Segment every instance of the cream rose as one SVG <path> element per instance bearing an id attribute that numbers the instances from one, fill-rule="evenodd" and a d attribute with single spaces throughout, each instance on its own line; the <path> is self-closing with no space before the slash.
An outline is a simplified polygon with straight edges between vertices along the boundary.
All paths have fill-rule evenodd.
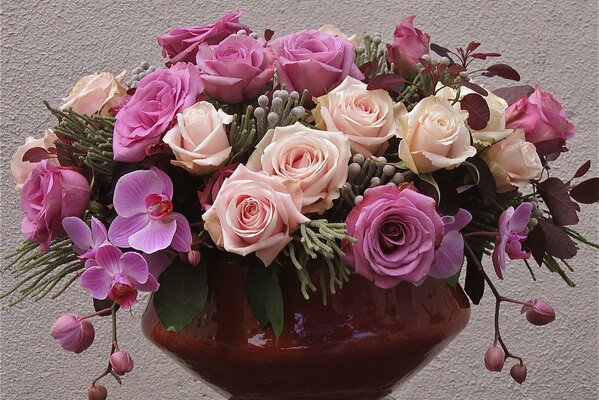
<path id="1" fill-rule="evenodd" d="M 11 160 L 11 171 L 16 183 L 16 189 L 20 191 L 22 188 L 24 183 L 38 163 L 35 162 L 23 161 L 24 154 L 30 149 L 38 147 L 43 148 L 47 150 L 56 148 L 54 142 L 58 139 L 51 129 L 47 129 L 44 133 L 44 137 L 42 138 L 36 139 L 30 136 L 26 138 L 25 144 L 18 147 Z M 59 166 L 57 157 L 52 157 L 48 159 L 48 163 L 54 166 Z"/>
<path id="2" fill-rule="evenodd" d="M 212 206 L 203 216 L 204 226 L 217 246 L 226 251 L 244 256 L 255 252 L 257 257 L 263 261 L 266 266 L 270 265 L 282 249 L 292 240 L 291 233 L 298 229 L 299 225 L 310 220 L 300 212 L 302 201 L 302 193 L 297 186 L 285 185 L 280 178 L 269 176 L 249 170 L 244 165 L 239 165 L 233 174 L 225 180 Z"/>
<path id="3" fill-rule="evenodd" d="M 348 76 L 341 84 L 329 93 L 318 98 L 315 116 L 318 128 L 323 129 L 342 132 L 349 138 L 352 151 L 356 153 L 361 153 L 367 156 L 381 154 L 387 148 L 389 139 L 396 135 L 397 129 L 395 112 L 399 110 L 399 106 L 395 105 L 387 91 L 382 89 L 369 91 L 366 84 L 354 78 Z"/>
<path id="4" fill-rule="evenodd" d="M 334 199 L 339 197 L 339 188 L 347 181 L 348 163 L 351 156 L 350 146 L 348 138 L 340 132 L 321 131 L 308 128 L 298 122 L 291 126 L 279 127 L 268 131 L 248 160 L 247 167 L 254 171 L 262 171 L 268 175 L 281 177 L 285 180 L 296 181 L 303 193 L 302 212 L 307 213 L 317 212 L 322 213 L 331 207 Z"/>
<path id="5" fill-rule="evenodd" d="M 518 129 L 504 140 L 495 144 L 482 154 L 482 158 L 486 161 L 495 179 L 498 193 L 507 192 L 516 188 L 522 188 L 526 186 L 531 179 L 536 179 L 540 177 L 542 170 L 542 164 L 535 147 L 532 143 L 526 141 L 524 131 Z"/>
<path id="6" fill-rule="evenodd" d="M 335 25 L 331 24 L 326 24 L 319 28 L 319 31 L 330 34 L 331 35 L 341 37 L 346 39 L 351 42 L 354 46 L 354 47 L 358 47 L 360 44 L 356 34 L 353 35 L 349 37 L 340 29 Z"/>
<path id="7" fill-rule="evenodd" d="M 466 112 L 458 110 L 451 105 L 449 101 L 441 97 L 430 96 L 420 101 L 409 113 L 404 110 L 398 118 L 399 135 L 402 139 L 399 148 L 399 156 L 414 173 L 427 173 L 446 168 L 454 168 L 476 153 L 476 149 L 470 145 L 470 133 L 465 124 Z"/>
<path id="8" fill-rule="evenodd" d="M 76 112 L 82 114 L 92 115 L 97 113 L 103 115 L 111 115 L 110 110 L 120 105 L 120 103 L 127 90 L 123 83 L 125 76 L 125 71 L 115 77 L 112 73 L 104 72 L 105 73 L 88 75 L 81 78 L 70 92 L 67 98 L 64 98 L 65 103 L 59 109 L 71 108 Z"/>
<path id="9" fill-rule="evenodd" d="M 186 109 L 177 115 L 177 124 L 165 134 L 163 140 L 172 150 L 176 158 L 172 164 L 183 168 L 195 175 L 209 174 L 223 165 L 230 155 L 232 149 L 224 126 L 232 122 L 232 117 L 221 110 L 217 110 L 210 102 L 202 101 Z"/>

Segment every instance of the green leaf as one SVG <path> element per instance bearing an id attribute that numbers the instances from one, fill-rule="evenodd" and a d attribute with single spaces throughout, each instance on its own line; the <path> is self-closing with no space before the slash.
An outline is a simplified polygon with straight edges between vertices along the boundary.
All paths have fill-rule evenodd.
<path id="1" fill-rule="evenodd" d="M 197 266 L 184 263 L 177 258 L 173 262 L 161 275 L 159 280 L 160 286 L 159 290 L 155 293 L 153 298 L 154 304 L 158 317 L 166 331 L 179 331 L 193 319 L 203 308 L 207 300 L 208 295 L 207 276 L 207 266 L 203 263 Z"/>
<path id="2" fill-rule="evenodd" d="M 477 185 L 480 183 L 480 174 L 478 169 L 477 166 L 470 162 L 466 161 L 461 164 L 461 165 L 467 167 L 469 172 L 472 173 L 472 177 L 474 178 Z"/>
<path id="3" fill-rule="evenodd" d="M 437 195 L 437 199 L 439 203 L 441 199 L 441 192 L 439 187 L 432 174 L 428 173 L 423 173 L 418 175 L 419 178 L 424 181 L 431 185 L 435 190 Z"/>
<path id="4" fill-rule="evenodd" d="M 400 169 L 405 170 L 409 170 L 409 168 L 406 163 L 405 161 L 401 160 L 399 162 L 389 163 L 388 164 Z"/>
<path id="5" fill-rule="evenodd" d="M 246 285 L 246 292 L 249 304 L 260 326 L 264 329 L 270 324 L 278 341 L 278 339 L 282 333 L 284 322 L 282 293 L 280 287 L 278 275 L 278 267 L 274 265 L 266 267 L 260 263 L 257 263 L 249 269 Z"/>
<path id="6" fill-rule="evenodd" d="M 451 287 L 455 289 L 458 285 L 459 283 L 459 279 L 461 272 L 461 268 L 462 270 L 461 266 L 460 268 L 457 273 L 456 273 L 452 276 L 448 278 L 447 278 L 443 280 L 451 286 Z"/>

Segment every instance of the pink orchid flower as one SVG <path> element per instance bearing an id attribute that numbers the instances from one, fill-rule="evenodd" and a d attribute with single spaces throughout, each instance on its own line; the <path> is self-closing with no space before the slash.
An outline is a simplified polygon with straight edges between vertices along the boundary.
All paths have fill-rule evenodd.
<path id="1" fill-rule="evenodd" d="M 171 246 L 175 251 L 185 252 L 190 249 L 192 239 L 189 224 L 184 216 L 173 211 L 172 199 L 173 195 L 173 185 L 171 179 L 163 172 L 155 167 L 150 170 L 135 171 L 121 177 L 115 186 L 113 204 L 118 215 L 109 227 L 108 236 L 111 242 L 115 245 L 122 248 L 132 248 L 150 254 Z"/>
<path id="2" fill-rule="evenodd" d="M 464 257 L 464 242 L 463 237 L 460 231 L 469 224 L 472 219 L 471 213 L 464 209 L 459 209 L 455 215 L 441 216 L 444 223 L 444 235 L 441 244 L 435 254 L 436 259 L 429 272 L 429 276 L 438 279 L 446 279 L 456 274 L 462 266 Z"/>
<path id="3" fill-rule="evenodd" d="M 108 243 L 108 238 L 107 231 L 104 225 L 101 221 L 94 217 L 91 220 L 91 228 L 81 219 L 77 217 L 68 217 L 63 219 L 62 224 L 65 231 L 74 244 L 73 249 L 79 258 L 83 260 L 94 260 L 96 250 L 102 245 Z"/>
<path id="4" fill-rule="evenodd" d="M 511 206 L 502 213 L 499 219 L 499 233 L 492 256 L 492 260 L 497 274 L 500 279 L 503 279 L 502 271 L 506 271 L 506 254 L 512 259 L 528 259 L 531 253 L 522 249 L 522 243 L 527 237 L 528 233 L 528 229 L 527 225 L 531 217 L 532 207 L 531 203 L 525 202 L 515 209 Z"/>
<path id="5" fill-rule="evenodd" d="M 129 307 L 134 303 L 137 297 L 138 291 L 155 292 L 159 287 L 158 281 L 148 271 L 148 264 L 141 254 L 133 252 L 122 253 L 120 249 L 110 244 L 106 244 L 97 248 L 95 256 L 95 263 L 83 272 L 80 279 L 81 285 L 84 289 L 88 290 L 93 298 L 100 299 L 109 298 L 124 307 Z"/>

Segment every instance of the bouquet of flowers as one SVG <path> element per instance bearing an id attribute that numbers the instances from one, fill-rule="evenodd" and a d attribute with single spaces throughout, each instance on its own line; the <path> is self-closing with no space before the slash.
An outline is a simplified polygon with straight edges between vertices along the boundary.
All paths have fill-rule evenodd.
<path id="1" fill-rule="evenodd" d="M 541 297 L 524 302 L 500 295 L 492 280 L 508 274 L 508 259 L 521 260 L 535 280 L 534 263 L 558 274 L 570 287 L 575 285 L 567 275 L 580 242 L 598 248 L 571 227 L 578 222 L 579 205 L 599 201 L 598 178 L 583 179 L 591 164 L 585 161 L 566 182 L 551 174 L 550 163 L 567 150 L 567 141 L 577 132 L 558 101 L 539 86 L 515 86 L 489 91 L 484 80 L 494 77 L 518 82 L 520 75 L 507 64 L 491 62 L 501 55 L 482 51 L 477 41 L 453 50 L 430 42 L 429 36 L 413 26 L 414 16 L 397 25 L 392 43 L 384 43 L 379 34 L 348 37 L 333 25 L 274 38 L 274 31 L 256 32 L 241 22 L 239 13 L 229 13 L 215 24 L 177 28 L 157 38 L 165 60 L 165 66 L 143 65 L 116 76 L 108 72 L 82 77 L 58 108 L 44 102 L 58 122 L 39 139 L 29 138 L 14 154 L 11 167 L 21 197 L 23 245 L 10 256 L 8 269 L 21 280 L 9 293 L 16 303 L 28 297 L 37 300 L 49 294 L 55 299 L 76 281 L 92 297 L 95 310 L 86 315 L 66 314 L 57 319 L 50 332 L 64 349 L 80 354 L 94 342 L 93 318 L 110 315 L 114 326 L 107 369 L 91 382 L 89 399 L 106 399 L 107 390 L 98 380 L 111 374 L 118 381 L 133 368 L 132 358 L 119 342 L 116 329 L 117 312 L 134 304 L 140 292 L 150 292 L 160 320 L 167 330 L 179 331 L 204 307 L 208 296 L 206 277 L 212 255 L 220 252 L 242 260 L 252 269 L 253 285 L 248 285 L 247 296 L 260 327 L 281 335 L 284 306 L 278 276 L 282 268 L 296 271 L 305 298 L 318 294 L 325 304 L 350 279 L 366 279 L 385 290 L 405 281 L 417 286 L 427 279 L 442 279 L 455 286 L 462 274 L 466 294 L 477 305 L 487 285 L 497 300 L 495 334 L 483 359 L 488 370 L 501 371 L 507 358 L 515 359 L 510 375 L 521 384 L 528 373 L 522 357 L 510 352 L 499 330 L 499 305 L 516 302 L 529 322 L 541 326 L 555 320 L 555 310 Z M 486 254 L 495 269 L 491 274 L 483 267 Z"/>

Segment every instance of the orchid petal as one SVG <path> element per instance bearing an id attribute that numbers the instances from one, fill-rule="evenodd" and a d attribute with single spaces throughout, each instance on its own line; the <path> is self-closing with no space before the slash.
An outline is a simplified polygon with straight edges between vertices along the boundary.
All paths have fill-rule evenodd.
<path id="1" fill-rule="evenodd" d="M 163 222 L 159 220 L 150 220 L 150 222 L 142 229 L 133 234 L 129 238 L 129 244 L 135 249 L 150 254 L 168 247 L 171 243 L 177 229 L 177 222 L 174 220 L 167 222 Z"/>
<path id="2" fill-rule="evenodd" d="M 95 266 L 89 268 L 83 272 L 80 279 L 80 283 L 83 288 L 89 291 L 92 296 L 93 297 L 101 300 L 106 298 L 113 283 L 113 276 L 109 270 L 99 266 Z"/>
<path id="3" fill-rule="evenodd" d="M 139 214 L 128 217 L 117 216 L 111 224 L 108 231 L 108 236 L 111 242 L 115 245 L 124 248 L 132 247 L 129 243 L 129 238 L 135 233 L 143 229 L 150 221 L 150 219 L 146 212 L 142 214 Z"/>

